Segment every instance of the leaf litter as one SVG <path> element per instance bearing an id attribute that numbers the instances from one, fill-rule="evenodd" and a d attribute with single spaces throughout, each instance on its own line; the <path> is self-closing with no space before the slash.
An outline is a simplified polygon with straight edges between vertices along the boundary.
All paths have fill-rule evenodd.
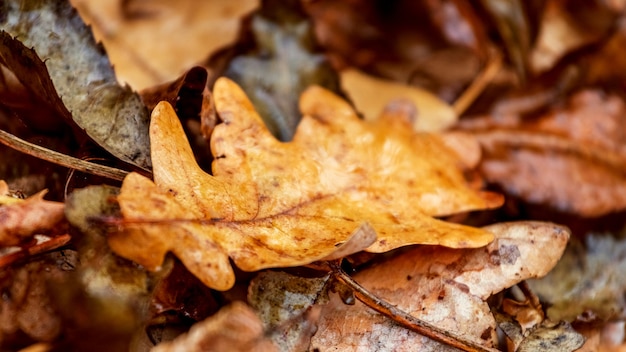
<path id="1" fill-rule="evenodd" d="M 623 303 L 620 294 L 618 230 L 600 237 L 594 229 L 620 227 L 623 131 L 618 127 L 623 95 L 619 71 L 604 68 L 622 66 L 623 23 L 619 2 L 585 4 L 578 9 L 562 3 L 541 6 L 516 2 L 495 9 L 495 2 L 481 2 L 486 12 L 459 2 L 372 4 L 355 0 L 351 5 L 320 1 L 302 3 L 304 14 L 298 21 L 312 20 L 315 34 L 294 37 L 310 53 L 299 57 L 326 57 L 335 72 L 349 72 L 355 68 L 387 84 L 394 80 L 400 90 L 433 92 L 445 101 L 454 101 L 494 50 L 508 55 L 491 83 L 482 84 L 482 94 L 476 101 L 463 102 L 478 119 L 465 115 L 451 126 L 456 131 L 430 136 L 409 131 L 431 110 L 418 100 L 383 101 L 374 113 L 361 111 L 371 122 L 355 124 L 355 109 L 323 89 L 285 85 L 301 92 L 300 113 L 288 113 L 281 118 L 302 120 L 293 142 L 304 144 L 294 150 L 272 138 L 255 116 L 252 132 L 265 131 L 240 146 L 236 128 L 239 116 L 257 115 L 243 95 L 235 99 L 225 93 L 216 105 L 222 124 L 212 111 L 210 89 L 235 54 L 265 60 L 263 45 L 249 51 L 249 37 L 209 58 L 172 86 L 193 84 L 192 90 L 164 96 L 176 109 L 166 113 L 173 121 L 180 119 L 192 141 L 195 158 L 208 173 L 201 173 L 179 125 L 174 128 L 179 142 L 164 142 L 168 133 L 157 134 L 164 150 L 175 152 L 160 162 L 181 169 L 214 184 L 222 183 L 230 197 L 240 197 L 244 215 L 296 205 L 298 196 L 316 188 L 299 184 L 316 182 L 298 174 L 272 172 L 257 166 L 288 165 L 324 160 L 324 169 L 334 177 L 327 178 L 328 194 L 343 194 L 345 184 L 368 174 L 371 183 L 355 187 L 367 191 L 367 196 L 386 194 L 353 217 L 363 220 L 326 239 L 331 255 L 301 253 L 297 262 L 267 256 L 275 265 L 247 267 L 254 272 L 262 268 L 307 265 L 289 271 L 263 271 L 250 281 L 254 274 L 240 271 L 238 257 L 222 253 L 224 267 L 236 284 L 225 293 L 212 290 L 188 272 L 184 265 L 166 254 L 170 249 L 177 257 L 183 252 L 175 241 L 151 254 L 150 260 L 163 268 L 156 273 L 113 254 L 106 241 L 134 228 L 143 231 L 163 218 L 170 220 L 170 230 L 184 234 L 243 215 L 229 210 L 221 220 L 226 202 L 199 201 L 189 180 L 197 180 L 185 171 L 166 182 L 163 170 L 155 172 L 154 183 L 135 174 L 143 187 L 152 184 L 144 197 L 147 214 L 155 198 L 179 210 L 158 219 L 129 219 L 118 202 L 119 190 L 105 186 L 74 191 L 64 207 L 72 226 L 69 234 L 51 238 L 66 248 L 30 246 L 35 242 L 29 234 L 18 241 L 23 249 L 17 257 L 11 254 L 3 274 L 1 314 L 21 318 L 3 322 L 1 348 L 31 347 L 49 350 L 77 347 L 89 350 L 128 349 L 144 352 L 157 344 L 169 350 L 227 346 L 244 350 L 308 350 L 336 325 L 328 318 L 339 312 L 337 322 L 351 317 L 340 313 L 358 308 L 358 314 L 376 321 L 375 329 L 359 323 L 346 334 L 339 334 L 327 349 L 372 350 L 414 348 L 410 341 L 420 340 L 422 350 L 442 350 L 441 342 L 467 350 L 574 350 L 586 339 L 581 351 L 618 350 L 624 341 Z M 569 225 L 577 237 L 544 287 L 520 282 L 525 277 L 544 275 L 557 261 L 565 241 L 559 226 L 532 222 L 494 225 L 508 230 L 526 227 L 503 246 L 498 231 L 486 233 L 496 239 L 454 247 L 478 248 L 445 248 L 443 246 L 404 246 L 423 241 L 398 241 L 400 249 L 384 240 L 394 239 L 380 230 L 380 222 L 364 221 L 392 212 L 403 217 L 382 217 L 398 227 L 417 218 L 447 228 L 476 234 L 490 228 L 471 227 L 508 219 L 553 218 Z M 28 83 L 31 77 L 19 70 L 26 58 L 46 73 L 38 57 L 7 35 L 3 47 L 17 72 L 7 71 L 5 55 L 0 84 L 1 125 L 15 131 L 14 114 L 37 114 L 33 121 L 50 125 L 66 108 L 54 95 L 66 95 L 43 78 L 43 87 Z M 424 197 L 403 187 L 385 187 L 389 178 L 379 177 L 382 169 L 394 175 L 414 175 L 416 180 L 430 180 L 428 168 L 403 153 L 382 164 L 393 143 L 369 148 L 369 139 L 410 138 L 411 150 L 436 165 L 435 179 L 451 181 L 484 203 L 467 207 L 468 198 L 445 187 L 450 194 Z M 118 44 L 125 42 L 119 28 L 177 22 L 189 7 L 170 8 L 164 3 L 112 2 L 92 22 L 101 28 L 112 11 Z M 155 35 L 127 52 L 149 58 L 155 45 L 176 41 L 192 43 L 174 35 L 158 38 L 160 30 L 147 30 L 142 35 Z M 290 22 L 281 10 L 268 17 L 277 26 L 257 26 L 257 38 L 271 38 L 270 28 L 278 30 Z M 500 200 L 486 192 L 483 177 L 507 196 L 506 208 L 496 211 L 466 212 L 494 207 Z M 231 23 L 223 28 L 249 30 L 240 13 L 222 14 Z M 285 61 L 289 48 L 275 64 L 297 76 L 299 59 Z M 127 60 L 129 72 L 151 66 L 149 60 Z M 545 51 L 547 42 L 566 35 L 557 51 Z M 229 99 L 245 103 L 246 110 L 218 106 Z M 257 71 L 258 87 L 276 71 Z M 539 227 L 556 236 L 551 241 L 538 240 Z M 406 290 L 427 290 L 407 303 Z M 443 339 L 433 332 L 444 326 L 443 335 L 461 335 L 459 339 Z M 463 310 L 483 312 L 468 323 Z M 280 151 L 307 156 L 297 159 L 277 156 Z M 190 334 L 167 343 L 197 321 Z M 418 140 L 430 140 L 434 150 L 420 147 Z M 432 115 L 445 112 L 445 104 L 432 107 Z M 395 163 L 416 164 L 412 169 L 389 166 Z M 420 17 L 421 28 L 403 25 Z M 410 253 L 423 253 L 396 267 Z M 292 110 L 299 94 L 289 94 Z M 27 184 L 31 194 L 44 187 Z M 352 266 L 356 282 L 343 269 Z M 135 251 L 151 243 L 138 240 Z M 260 3 L 261 13 L 269 9 L 269 2 Z M 212 45 L 194 51 L 211 53 Z M 418 274 L 414 268 L 424 266 L 426 274 Z M 373 80 L 362 89 L 379 87 Z M 67 273 L 57 275 L 52 263 Z M 377 135 L 363 125 L 381 130 Z M 163 88 L 152 87 L 156 97 Z"/>

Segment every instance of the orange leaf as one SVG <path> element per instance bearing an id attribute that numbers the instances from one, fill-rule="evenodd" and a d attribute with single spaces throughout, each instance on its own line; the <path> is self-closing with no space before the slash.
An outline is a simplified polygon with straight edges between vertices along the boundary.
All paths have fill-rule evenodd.
<path id="1" fill-rule="evenodd" d="M 407 123 L 389 114 L 372 123 L 361 121 L 347 103 L 331 93 L 316 87 L 308 89 L 301 98 L 301 108 L 305 115 L 291 143 L 281 143 L 271 135 L 241 89 L 227 78 L 216 81 L 214 92 L 216 110 L 224 122 L 216 127 L 212 135 L 211 149 L 215 158 L 212 177 L 198 167 L 177 117 L 169 104 L 161 102 L 152 113 L 151 133 L 154 182 L 138 174 L 131 174 L 125 179 L 118 199 L 125 222 L 124 231 L 110 235 L 109 242 L 114 251 L 153 270 L 160 266 L 166 252 L 171 251 L 205 284 L 215 289 L 228 289 L 234 284 L 234 276 L 228 258 L 244 271 L 256 271 L 264 268 L 302 265 L 318 260 L 341 257 L 364 249 L 373 252 L 382 252 L 410 244 L 439 244 L 451 247 L 479 247 L 489 243 L 494 236 L 488 231 L 437 220 L 431 217 L 496 206 L 501 203 L 501 197 L 476 192 L 467 187 L 461 173 L 455 166 L 459 162 L 454 153 L 447 149 L 436 135 L 413 133 Z"/>

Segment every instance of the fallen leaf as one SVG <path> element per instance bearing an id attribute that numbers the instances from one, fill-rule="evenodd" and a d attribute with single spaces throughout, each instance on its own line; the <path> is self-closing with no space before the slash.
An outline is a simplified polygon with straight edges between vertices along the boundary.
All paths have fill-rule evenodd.
<path id="1" fill-rule="evenodd" d="M 234 277 L 228 258 L 244 271 L 256 271 L 267 267 L 296 266 L 327 258 L 349 244 L 351 237 L 363 234 L 362 228 L 366 222 L 379 234 L 378 240 L 367 236 L 354 249 L 381 252 L 409 244 L 439 244 L 452 247 L 478 247 L 489 243 L 494 236 L 488 231 L 433 219 L 432 217 L 501 205 L 502 199 L 498 194 L 475 192 L 467 186 L 460 171 L 456 169 L 457 157 L 443 145 L 437 135 L 414 134 L 404 120 L 384 118 L 370 123 L 362 122 L 346 102 L 319 87 L 308 89 L 302 96 L 301 107 L 305 115 L 292 142 L 282 144 L 270 134 L 241 89 L 228 79 L 222 78 L 215 83 L 214 96 L 217 112 L 224 122 L 215 128 L 211 141 L 213 156 L 213 176 L 207 174 L 198 167 L 177 118 L 169 103 L 159 104 L 153 112 L 151 131 L 155 183 L 133 172 L 125 179 L 118 199 L 123 217 L 123 231 L 110 234 L 109 244 L 115 252 L 152 270 L 158 269 L 166 252 L 171 251 L 207 286 L 223 290 L 233 286 Z"/>
<path id="2" fill-rule="evenodd" d="M 577 3 L 562 1 L 547 2 L 543 11 L 539 31 L 532 50 L 529 54 L 529 63 L 533 73 L 537 74 L 551 69 L 555 63 L 569 53 L 582 47 L 602 40 L 614 27 L 619 15 L 617 11 L 613 12 L 608 4 L 600 2 L 587 2 L 581 1 Z"/>
<path id="3" fill-rule="evenodd" d="M 190 331 L 170 342 L 165 342 L 158 345 L 150 351 L 155 352 L 170 352 L 203 351 L 263 352 L 278 351 L 275 345 L 263 335 L 264 331 L 262 323 L 251 308 L 241 301 L 235 301 L 204 321 L 193 325 Z"/>
<path id="4" fill-rule="evenodd" d="M 522 328 L 515 322 L 505 316 L 497 314 L 498 326 L 505 335 L 507 344 L 507 350 L 513 352 L 540 352 L 547 351 L 563 352 L 578 351 L 585 342 L 585 337 L 573 329 L 571 325 L 566 322 L 554 323 L 547 320 L 542 323 L 531 330 L 524 333 Z"/>
<path id="5" fill-rule="evenodd" d="M 574 240 L 569 246 L 562 259 L 556 266 L 553 271 L 541 280 L 532 280 L 528 283 L 541 299 L 549 304 L 547 311 L 548 317 L 553 320 L 564 320 L 572 322 L 587 316 L 592 316 L 602 321 L 626 319 L 626 300 L 623 293 L 626 288 L 626 241 L 622 238 L 615 238 L 608 234 L 588 234 L 584 243 Z"/>
<path id="6" fill-rule="evenodd" d="M 241 19 L 260 5 L 258 0 L 215 1 L 199 2 L 191 0 L 174 2 L 160 0 L 146 1 L 72 0 L 82 17 L 92 26 L 96 39 L 101 40 L 108 53 L 120 81 L 126 82 L 136 90 L 141 90 L 176 79 L 190 67 L 204 60 L 217 51 L 235 42 L 241 27 Z"/>
<path id="7" fill-rule="evenodd" d="M 250 34 L 254 39 L 254 47 L 234 57 L 230 62 L 224 74 L 239 84 L 249 97 L 267 127 L 279 140 L 288 141 L 292 139 L 300 119 L 298 111 L 298 100 L 302 92 L 311 85 L 319 85 L 334 91 L 340 91 L 337 75 L 328 62 L 325 55 L 317 48 L 309 19 L 304 14 L 299 0 L 266 2 L 264 8 L 251 17 Z"/>
<path id="8" fill-rule="evenodd" d="M 211 93 L 207 85 L 210 78 L 210 73 L 205 67 L 194 66 L 174 81 L 146 89 L 141 92 L 142 99 L 151 112 L 160 101 L 167 101 L 174 107 L 179 118 L 191 143 L 192 148 L 201 167 L 206 170 L 210 170 L 210 164 L 212 157 L 208 144 L 213 129 L 218 121 L 213 102 Z"/>
<path id="9" fill-rule="evenodd" d="M 566 322 L 562 322 L 553 326 L 541 326 L 532 332 L 529 336 L 524 339 L 517 350 L 520 352 L 539 352 L 543 351 L 566 352 L 575 351 L 583 345 L 585 340 L 583 336 L 578 333 Z"/>
<path id="10" fill-rule="evenodd" d="M 48 232 L 60 223 L 64 218 L 64 203 L 49 201 L 42 199 L 46 192 L 42 191 L 26 199 L 19 199 L 8 196 L 8 186 L 4 181 L 0 180 L 0 247 L 15 246 L 21 244 L 33 237 L 36 233 Z"/>
<path id="11" fill-rule="evenodd" d="M 258 274 L 251 282 L 248 288 L 248 303 L 256 312 L 267 330 L 272 331 L 279 330 L 283 327 L 288 327 L 284 332 L 271 334 L 270 339 L 283 350 L 294 351 L 308 350 L 310 339 L 315 330 L 310 331 L 311 322 L 306 319 L 306 312 L 315 304 L 325 303 L 328 297 L 325 288 L 330 276 L 327 274 L 321 277 L 306 278 L 277 271 L 266 271 Z"/>
<path id="12" fill-rule="evenodd" d="M 457 119 L 456 114 L 451 106 L 426 90 L 374 77 L 354 69 L 344 69 L 340 74 L 342 88 L 354 103 L 357 110 L 363 114 L 366 120 L 374 120 L 382 113 L 385 106 L 391 101 L 397 99 L 405 99 L 413 103 L 417 109 L 417 117 L 413 123 L 413 127 L 416 131 L 439 132 L 453 125 Z"/>
<path id="13" fill-rule="evenodd" d="M 626 105 L 620 97 L 592 90 L 584 90 L 572 95 L 564 104 L 557 104 L 545 113 L 533 119 L 523 119 L 518 115 L 501 115 L 496 112 L 485 118 L 471 119 L 460 124 L 463 129 L 477 138 L 483 148 L 483 157 L 480 168 L 486 180 L 499 185 L 508 193 L 534 204 L 546 204 L 560 211 L 572 213 L 585 217 L 595 217 L 626 209 L 626 174 L 623 166 L 626 162 L 626 125 L 624 121 Z"/>
<path id="14" fill-rule="evenodd" d="M 60 0 L 47 0 L 33 5 L 26 1 L 3 2 L 0 8 L 0 41 L 0 61 L 10 69 L 21 83 L 46 105 L 69 123 L 74 122 L 98 144 L 106 150 L 123 161 L 145 168 L 150 166 L 148 131 L 148 113 L 138 96 L 127 87 L 119 86 L 107 57 L 93 39 L 91 32 L 68 2 Z"/>
<path id="15" fill-rule="evenodd" d="M 499 223 L 483 228 L 494 233 L 496 239 L 485 247 L 473 249 L 454 249 L 439 247 L 419 246 L 382 263 L 357 273 L 354 278 L 368 290 L 415 317 L 486 347 L 492 347 L 496 342 L 496 324 L 486 300 L 489 296 L 528 278 L 543 276 L 550 271 L 564 251 L 569 235 L 566 229 L 555 224 L 536 222 Z M 386 317 L 378 314 L 359 302 L 352 306 L 346 305 L 334 294 L 321 315 L 318 332 L 313 336 L 310 349 L 342 351 L 440 351 L 455 350 L 397 325 Z"/>

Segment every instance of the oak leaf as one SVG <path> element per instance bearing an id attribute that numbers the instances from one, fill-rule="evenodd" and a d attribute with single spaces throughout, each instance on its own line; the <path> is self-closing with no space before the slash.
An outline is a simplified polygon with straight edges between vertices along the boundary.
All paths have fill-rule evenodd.
<path id="1" fill-rule="evenodd" d="M 562 212 L 571 213 L 584 217 L 597 217 L 626 209 L 626 174 L 623 167 L 626 163 L 626 127 L 625 120 L 626 104 L 620 97 L 595 90 L 580 90 L 565 100 L 557 102 L 543 114 L 532 119 L 523 119 L 525 111 L 521 112 L 495 108 L 491 115 L 460 122 L 461 129 L 472 134 L 481 144 L 483 157 L 479 168 L 487 180 L 502 187 L 506 192 L 531 204 L 544 204 Z M 500 102 L 502 107 L 515 106 L 515 101 Z"/>
<path id="2" fill-rule="evenodd" d="M 495 224 L 484 228 L 495 234 L 496 239 L 485 247 L 468 249 L 454 249 L 431 246 L 419 246 L 357 273 L 354 278 L 368 290 L 401 309 L 422 320 L 486 347 L 492 347 L 496 340 L 496 323 L 486 300 L 491 296 L 526 279 L 544 276 L 553 268 L 563 253 L 570 235 L 565 227 L 549 223 L 527 221 Z M 353 305 L 346 305 L 334 294 L 329 304 L 323 308 L 317 332 L 312 339 L 310 349 L 341 351 L 453 351 L 457 350 L 399 326 L 389 319 L 375 312 L 359 302 Z"/>
<path id="3" fill-rule="evenodd" d="M 178 256 L 189 270 L 208 286 L 217 289 L 229 289 L 235 282 L 229 258 L 243 271 L 256 271 L 264 268 L 303 265 L 317 260 L 341 257 L 366 248 L 372 252 L 383 252 L 409 244 L 438 244 L 451 247 L 480 247 L 490 242 L 494 236 L 488 231 L 438 220 L 431 217 L 501 205 L 502 198 L 496 194 L 476 192 L 467 186 L 461 172 L 456 168 L 457 156 L 445 147 L 436 135 L 414 133 L 406 121 L 393 114 L 385 115 L 375 122 L 362 122 L 346 101 L 316 86 L 304 92 L 300 103 L 304 116 L 291 143 L 281 143 L 272 136 L 241 89 L 229 79 L 221 78 L 216 82 L 214 90 L 215 107 L 223 122 L 214 129 L 210 147 L 215 158 L 211 176 L 199 168 L 172 107 L 167 103 L 160 103 L 153 111 L 150 133 L 155 182 L 135 173 L 129 174 L 123 183 L 118 199 L 123 217 L 123 230 L 109 236 L 109 244 L 115 252 L 152 270 L 158 269 L 169 250 Z M 348 252 L 340 244 L 351 247 Z M 378 234 L 377 240 L 370 229 Z"/>
<path id="4" fill-rule="evenodd" d="M 258 0 L 213 1 L 203 2 L 188 0 L 174 2 L 158 0 L 154 1 L 133 1 L 115 0 L 109 1 L 87 0 L 71 0 L 71 4 L 76 7 L 81 16 L 92 28 L 95 38 L 102 42 L 121 82 L 126 82 L 136 90 L 142 90 L 175 79 L 191 66 L 205 59 L 212 54 L 234 43 L 241 29 L 241 19 L 260 6 Z"/>

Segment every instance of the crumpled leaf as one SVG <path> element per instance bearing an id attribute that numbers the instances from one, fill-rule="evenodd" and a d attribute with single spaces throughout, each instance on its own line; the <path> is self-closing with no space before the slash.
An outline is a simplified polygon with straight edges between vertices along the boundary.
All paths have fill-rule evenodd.
<path id="1" fill-rule="evenodd" d="M 43 231 L 48 231 L 60 223 L 64 218 L 64 203 L 44 200 L 45 190 L 33 195 L 26 199 L 19 199 L 8 196 L 8 186 L 5 181 L 0 180 L 0 247 L 13 246 L 18 245 L 29 239 L 37 233 Z"/>
<path id="2" fill-rule="evenodd" d="M 436 135 L 414 134 L 404 120 L 384 117 L 372 123 L 361 122 L 347 103 L 329 92 L 317 87 L 308 90 L 302 95 L 301 108 L 305 115 L 291 143 L 281 143 L 270 134 L 241 89 L 227 78 L 221 78 L 215 83 L 214 96 L 217 112 L 224 122 L 215 128 L 211 142 L 214 157 L 213 176 L 204 173 L 197 165 L 177 118 L 169 104 L 161 102 L 153 112 L 151 131 L 155 183 L 133 172 L 125 179 L 118 199 L 124 219 L 123 231 L 111 234 L 109 244 L 115 252 L 152 270 L 158 269 L 166 252 L 171 251 L 207 286 L 223 290 L 233 286 L 234 277 L 228 258 L 244 271 L 255 271 L 270 267 L 302 265 L 340 253 L 347 255 L 339 244 L 350 245 L 350 239 L 362 237 L 353 251 L 382 252 L 413 243 L 438 244 L 453 247 L 478 247 L 489 243 L 494 236 L 488 231 L 433 219 L 432 217 L 501 205 L 500 195 L 477 192 L 467 187 L 461 173 L 456 167 L 457 159 L 454 153 L 445 148 Z M 376 243 L 364 226 L 367 222 L 379 235 Z"/>
<path id="3" fill-rule="evenodd" d="M 231 44 L 236 40 L 241 27 L 241 19 L 260 5 L 258 0 L 212 1 L 197 1 L 191 0 L 171 2 L 162 0 L 140 1 L 108 0 L 71 0 L 85 21 L 92 26 L 96 39 L 103 42 L 120 81 L 126 82 L 136 90 L 141 90 L 176 79 L 190 67 L 202 61 L 215 52 Z"/>
<path id="4" fill-rule="evenodd" d="M 354 103 L 358 111 L 362 113 L 366 120 L 373 120 L 378 117 L 389 102 L 395 99 L 406 99 L 412 102 L 417 109 L 417 117 L 413 123 L 413 128 L 418 131 L 436 132 L 444 130 L 454 124 L 458 118 L 452 107 L 433 94 L 423 89 L 373 77 L 354 69 L 344 69 L 340 74 L 342 88 Z"/>
<path id="5" fill-rule="evenodd" d="M 516 114 L 494 112 L 491 116 L 460 122 L 463 129 L 476 137 L 483 148 L 483 157 L 480 168 L 487 181 L 500 185 L 505 191 L 530 203 L 546 204 L 560 211 L 572 213 L 586 217 L 594 217 L 626 209 L 626 174 L 623 167 L 626 163 L 626 126 L 625 119 L 626 105 L 620 97 L 592 90 L 584 90 L 572 95 L 565 104 L 557 105 L 541 116 L 526 120 Z"/>
<path id="6" fill-rule="evenodd" d="M 107 57 L 93 39 L 92 34 L 66 0 L 47 0 L 34 3 L 25 0 L 0 3 L 0 41 L 0 62 L 12 70 L 21 83 L 50 108 L 69 122 L 73 121 L 98 144 L 115 156 L 126 162 L 145 168 L 150 166 L 148 134 L 148 113 L 138 96 L 127 87 L 119 86 Z"/>
<path id="7" fill-rule="evenodd" d="M 485 300 L 491 295 L 528 278 L 543 276 L 553 267 L 564 251 L 570 233 L 565 228 L 551 223 L 531 222 L 493 224 L 484 228 L 494 233 L 496 239 L 485 247 L 473 249 L 456 249 L 420 246 L 356 274 L 354 278 L 367 289 L 401 309 L 429 323 L 487 347 L 492 347 L 495 342 L 495 321 Z M 311 341 L 311 349 L 342 351 L 449 351 L 456 350 L 399 326 L 387 318 L 373 311 L 359 302 L 351 306 L 343 304 L 335 295 L 322 313 L 318 331 Z"/>
<path id="8" fill-rule="evenodd" d="M 218 313 L 203 321 L 193 325 L 190 331 L 170 342 L 161 343 L 150 351 L 154 352 L 171 352 L 204 351 L 263 352 L 278 351 L 275 345 L 263 335 L 264 331 L 262 323 L 251 308 L 241 301 L 236 301 L 221 309 Z"/>

